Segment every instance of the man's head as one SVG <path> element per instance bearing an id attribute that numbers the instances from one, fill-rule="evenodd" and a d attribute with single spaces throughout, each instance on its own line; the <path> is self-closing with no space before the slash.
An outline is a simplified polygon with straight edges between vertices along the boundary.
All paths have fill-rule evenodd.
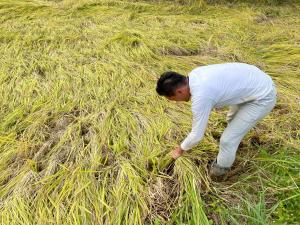
<path id="1" fill-rule="evenodd" d="M 168 99 L 170 100 L 177 101 L 189 101 L 191 95 L 190 92 L 188 79 L 189 78 L 182 75 L 172 71 L 170 71 L 162 74 L 160 78 L 158 79 L 157 84 L 156 90 L 159 95 L 164 96 Z"/>

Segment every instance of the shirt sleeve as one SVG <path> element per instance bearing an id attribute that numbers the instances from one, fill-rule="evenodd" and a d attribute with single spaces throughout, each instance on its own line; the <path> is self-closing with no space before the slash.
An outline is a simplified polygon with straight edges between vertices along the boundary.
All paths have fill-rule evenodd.
<path id="1" fill-rule="evenodd" d="M 209 116 L 214 104 L 213 100 L 209 98 L 199 98 L 201 99 L 196 99 L 192 104 L 192 115 L 193 113 L 192 129 L 191 131 L 185 139 L 180 145 L 181 149 L 185 150 L 185 151 L 190 149 L 194 146 L 203 138 L 206 127 L 208 122 Z"/>

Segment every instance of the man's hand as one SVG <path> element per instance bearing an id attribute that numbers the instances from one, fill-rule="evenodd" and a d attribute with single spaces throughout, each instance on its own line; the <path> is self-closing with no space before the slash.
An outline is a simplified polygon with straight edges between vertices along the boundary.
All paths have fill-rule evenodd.
<path id="1" fill-rule="evenodd" d="M 176 159 L 182 155 L 184 151 L 184 150 L 181 149 L 179 145 L 178 147 L 177 147 L 170 153 L 172 157 L 172 158 Z"/>

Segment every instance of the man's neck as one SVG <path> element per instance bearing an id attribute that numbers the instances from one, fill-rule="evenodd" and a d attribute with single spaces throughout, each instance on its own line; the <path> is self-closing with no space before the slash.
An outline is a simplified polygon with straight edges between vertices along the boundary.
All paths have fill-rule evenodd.
<path id="1" fill-rule="evenodd" d="M 189 101 L 191 97 L 191 95 L 189 83 L 189 78 L 187 75 L 186 80 L 186 82 L 189 95 Z"/>

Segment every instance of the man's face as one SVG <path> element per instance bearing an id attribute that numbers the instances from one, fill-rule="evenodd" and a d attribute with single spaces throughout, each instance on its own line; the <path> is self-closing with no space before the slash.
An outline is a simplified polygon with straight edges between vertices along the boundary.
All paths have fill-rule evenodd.
<path id="1" fill-rule="evenodd" d="M 173 96 L 167 96 L 166 98 L 169 100 L 178 102 L 181 101 L 187 101 L 185 102 L 189 101 L 190 97 L 190 94 L 187 88 L 185 87 L 181 87 L 183 88 L 177 88 Z"/>
<path id="2" fill-rule="evenodd" d="M 175 96 L 171 96 L 165 97 L 169 100 L 178 102 L 181 101 L 187 101 L 181 96 L 173 95 Z"/>

